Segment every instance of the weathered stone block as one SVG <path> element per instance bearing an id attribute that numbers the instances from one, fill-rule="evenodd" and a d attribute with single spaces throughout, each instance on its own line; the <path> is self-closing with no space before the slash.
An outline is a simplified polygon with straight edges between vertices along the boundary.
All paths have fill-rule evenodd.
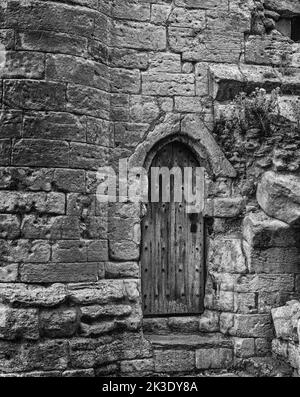
<path id="1" fill-rule="evenodd" d="M 5 65 L 1 73 L 2 77 L 7 79 L 12 78 L 21 78 L 38 79 L 42 79 L 44 75 L 44 58 L 45 60 L 44 54 L 31 52 L 21 52 L 6 52 L 6 58 Z"/>
<path id="2" fill-rule="evenodd" d="M 97 88 L 105 91 L 109 91 L 109 70 L 106 65 L 77 57 L 59 54 L 52 55 L 47 55 L 46 62 L 46 79 L 50 81 L 57 81 L 78 84 Z"/>
<path id="3" fill-rule="evenodd" d="M 228 368 L 233 365 L 233 349 L 217 348 L 211 348 L 209 349 L 200 349 L 196 351 L 196 365 L 197 369 L 223 369 Z"/>
<path id="4" fill-rule="evenodd" d="M 52 261 L 55 262 L 73 263 L 78 262 L 95 262 L 98 258 L 98 261 L 102 261 L 107 260 L 107 241 L 94 241 L 78 240 L 66 241 L 62 240 L 52 246 Z"/>
<path id="5" fill-rule="evenodd" d="M 110 120 L 113 121 L 117 121 L 126 122 L 130 121 L 129 118 L 129 96 L 126 94 L 120 94 L 113 93 L 110 97 Z"/>
<path id="6" fill-rule="evenodd" d="M 140 273 L 140 269 L 139 264 L 138 262 L 123 262 L 119 263 L 113 262 L 107 262 L 109 263 L 105 263 L 105 278 L 114 278 L 118 279 L 123 278 L 138 278 Z"/>
<path id="7" fill-rule="evenodd" d="M 166 30 L 164 27 L 160 27 L 153 25 L 145 23 L 116 21 L 114 28 L 114 43 L 116 47 L 125 48 L 139 49 L 146 50 L 164 50 L 166 47 Z"/>
<path id="8" fill-rule="evenodd" d="M 71 370 L 65 371 L 62 373 L 62 377 L 74 377 L 76 378 L 81 377 L 85 378 L 89 377 L 93 377 L 95 376 L 94 369 L 85 369 L 83 370 Z"/>
<path id="9" fill-rule="evenodd" d="M 284 247 L 279 247 L 271 248 L 260 250 L 251 248 L 245 241 L 244 243 L 244 251 L 247 257 L 250 272 L 261 273 L 273 273 L 277 274 L 284 273 L 299 273 L 300 269 L 299 268 L 300 261 L 299 254 L 299 248 L 290 246 L 290 248 Z M 287 235 L 294 234 L 295 237 L 297 233 L 287 233 Z M 292 242 L 292 237 L 290 241 Z M 268 236 L 265 237 L 268 239 Z"/>
<path id="10" fill-rule="evenodd" d="M 151 11 L 151 22 L 155 24 L 161 25 L 165 25 L 166 24 L 171 11 L 171 5 L 167 4 L 152 4 Z"/>
<path id="11" fill-rule="evenodd" d="M 68 100 L 67 109 L 71 112 L 82 114 L 94 117 L 102 118 L 107 120 L 109 119 L 110 105 L 110 101 L 109 94 L 106 92 L 95 88 L 89 87 L 82 85 L 77 85 L 69 84 L 67 92 Z"/>
<path id="12" fill-rule="evenodd" d="M 78 143 L 70 143 L 70 167 L 75 168 L 80 168 L 92 170 L 98 170 L 99 167 L 107 165 L 109 156 L 109 152 L 108 148 L 102 147 L 97 145 Z"/>
<path id="13" fill-rule="evenodd" d="M 169 96 L 177 95 L 184 96 L 195 96 L 195 79 L 193 75 L 184 74 L 168 73 L 147 72 L 142 74 L 142 92 L 146 95 Z"/>
<path id="14" fill-rule="evenodd" d="M 243 43 L 243 34 L 238 32 L 229 33 L 229 35 L 223 34 L 209 30 L 203 31 L 191 28 L 171 27 L 168 29 L 169 35 L 169 40 L 170 48 L 175 52 L 180 52 L 184 61 L 213 62 L 219 62 L 234 63 L 238 62 L 242 49 Z"/>
<path id="15" fill-rule="evenodd" d="M 62 193 L 58 193 L 52 192 L 47 194 L 42 192 L 34 193 L 29 193 L 6 191 L 0 191 L 0 211 L 3 212 L 14 213 L 12 212 L 21 213 L 25 213 L 34 210 L 40 213 L 45 213 L 59 215 L 64 214 L 65 210 L 65 195 Z"/>
<path id="16" fill-rule="evenodd" d="M 14 241 L 4 240 L 0 240 L 0 252 L 2 260 L 15 263 L 18 262 L 23 262 L 27 263 L 29 262 L 38 263 L 36 262 L 46 263 L 50 260 L 51 248 L 49 242 L 41 240 L 25 240 L 22 239 Z"/>
<path id="17" fill-rule="evenodd" d="M 99 266 L 101 269 L 101 264 L 92 262 L 86 263 L 54 263 L 48 262 L 47 264 L 35 263 L 27 263 L 20 266 L 19 272 L 21 281 L 27 283 L 47 283 L 88 282 L 96 282 L 99 278 Z"/>
<path id="18" fill-rule="evenodd" d="M 106 239 L 107 237 L 107 220 L 101 216 L 94 216 L 90 217 L 82 218 L 80 223 L 81 233 L 81 237 L 85 239 L 96 239 L 94 240 L 101 238 Z M 99 250 L 100 246 L 95 244 L 91 248 L 90 252 L 91 258 L 93 255 L 92 251 L 95 250 Z M 105 253 L 106 247 L 104 247 L 103 250 L 103 258 L 107 259 L 107 253 Z"/>
<path id="19" fill-rule="evenodd" d="M 241 65 L 240 69 L 237 65 L 211 64 L 213 65 L 209 65 L 208 72 L 209 77 L 208 84 L 210 96 L 214 99 L 221 102 L 222 101 L 232 100 L 240 91 L 254 89 L 257 87 L 263 87 L 269 90 L 281 86 L 283 82 L 283 77 L 272 68 L 267 66 L 247 65 Z"/>
<path id="20" fill-rule="evenodd" d="M 0 337 L 3 339 L 12 340 L 22 338 L 31 340 L 35 340 L 39 338 L 39 330 L 38 315 L 38 311 L 34 309 L 29 309 L 25 310 L 21 309 L 12 309 L 5 306 L 0 306 Z"/>
<path id="21" fill-rule="evenodd" d="M 27 238 L 37 238 L 59 240 L 77 240 L 81 238 L 80 222 L 78 217 L 70 216 L 58 216 L 54 217 L 50 216 L 26 215 L 24 218 L 21 228 L 23 236 Z"/>
<path id="22" fill-rule="evenodd" d="M 133 122 L 138 123 L 150 123 L 160 116 L 160 111 L 159 106 L 156 99 L 152 97 L 146 96 L 139 96 L 135 95 L 130 98 L 130 116 Z"/>
<path id="23" fill-rule="evenodd" d="M 11 140 L 9 139 L 0 139 L 0 165 L 10 165 L 11 159 L 10 160 L 11 150 Z"/>
<path id="24" fill-rule="evenodd" d="M 27 345 L 23 346 L 23 356 L 25 360 L 27 369 L 32 370 L 38 369 L 39 370 L 53 370 L 57 369 L 59 370 L 66 369 L 68 364 L 68 346 L 67 342 L 58 340 L 56 341 L 49 341 L 41 342 L 37 344 Z"/>
<path id="25" fill-rule="evenodd" d="M 255 341 L 256 356 L 265 356 L 269 354 L 271 350 L 271 341 L 270 339 L 260 338 L 256 338 Z"/>
<path id="26" fill-rule="evenodd" d="M 0 284 L 0 296 L 1 302 L 5 303 L 14 304 L 20 304 L 26 306 L 35 306 L 50 307 L 55 306 L 64 302 L 66 298 L 66 291 L 65 286 L 59 284 L 55 284 L 49 287 L 34 286 L 30 285 L 18 284 L 13 284 Z"/>
<path id="27" fill-rule="evenodd" d="M 0 175 L 1 181 L 0 185 L 1 189 L 13 190 L 13 187 L 17 184 L 22 187 L 22 190 L 27 191 L 41 191 L 50 192 L 53 186 L 58 190 L 62 192 L 80 192 L 85 191 L 85 172 L 82 170 L 56 169 L 43 168 L 11 167 L 2 167 L 0 170 Z"/>
<path id="28" fill-rule="evenodd" d="M 145 21 L 149 20 L 150 16 L 150 4 L 139 4 L 134 1 L 130 0 L 116 0 L 112 6 L 112 16 L 118 19 L 124 19 L 140 21 Z"/>
<path id="29" fill-rule="evenodd" d="M 257 297 L 255 293 L 236 293 L 234 296 L 234 308 L 235 312 L 242 313 L 256 313 L 258 309 L 257 308 Z"/>
<path id="30" fill-rule="evenodd" d="M 193 371 L 195 368 L 195 352 L 187 350 L 154 350 L 154 354 L 155 372 L 162 372 L 166 373 L 170 372 L 172 373 Z"/>
<path id="31" fill-rule="evenodd" d="M 0 138 L 19 138 L 21 137 L 22 125 L 22 111 L 17 111 L 5 110 L 0 112 Z"/>
<path id="32" fill-rule="evenodd" d="M 202 30 L 207 26 L 206 11 L 197 9 L 192 10 L 184 8 L 174 7 L 168 18 L 168 22 L 170 26 L 177 26 L 183 28 L 190 28 Z"/>
<path id="33" fill-rule="evenodd" d="M 292 0 L 265 0 L 264 3 L 266 8 L 273 10 L 281 14 L 286 15 L 291 15 L 300 13 L 300 5 Z"/>
<path id="34" fill-rule="evenodd" d="M 65 108 L 66 88 L 64 84 L 49 82 L 29 80 L 6 80 L 4 83 L 4 103 L 8 106 L 15 108 L 38 110 L 55 110 L 59 111 Z"/>
<path id="35" fill-rule="evenodd" d="M 109 121 L 90 117 L 87 117 L 87 143 L 109 147 L 113 146 L 114 138 L 113 124 Z"/>
<path id="36" fill-rule="evenodd" d="M 164 334 L 169 332 L 168 322 L 168 318 L 143 318 L 143 332 L 146 334 Z"/>
<path id="37" fill-rule="evenodd" d="M 54 167 L 68 167 L 69 163 L 69 144 L 64 141 L 55 141 L 39 139 L 22 139 L 15 142 L 13 149 L 13 153 L 12 164 L 18 166 L 34 166 L 47 167 L 45 166 Z"/>
<path id="38" fill-rule="evenodd" d="M 229 34 L 240 32 L 245 33 L 249 33 L 251 28 L 252 17 L 251 13 L 252 9 L 250 3 L 247 11 L 247 5 L 243 4 L 239 4 L 239 7 L 234 7 L 234 3 L 229 4 L 229 10 L 208 10 L 206 14 L 206 28 L 215 32 L 223 32 Z"/>
<path id="39" fill-rule="evenodd" d="M 289 358 L 288 357 L 288 342 L 282 340 L 276 339 L 275 338 L 272 342 L 272 352 L 278 356 L 282 356 L 285 359 Z"/>
<path id="40" fill-rule="evenodd" d="M 4 214 L 0 214 L 0 238 L 14 239 L 17 238 L 20 234 L 20 222 L 17 216 L 16 215 Z"/>
<path id="41" fill-rule="evenodd" d="M 228 4 L 226 0 L 179 0 L 175 0 L 175 5 L 179 6 L 180 7 L 192 8 L 201 9 L 208 9 L 206 10 L 215 9 L 222 9 L 227 10 L 228 8 Z"/>
<path id="42" fill-rule="evenodd" d="M 298 338 L 297 330 L 298 322 L 300 318 L 300 303 L 297 301 L 289 301 L 285 306 L 278 308 L 272 309 L 272 315 L 274 323 L 277 338 L 288 340 L 297 340 Z"/>
<path id="43" fill-rule="evenodd" d="M 120 360 L 133 360 L 147 358 L 152 358 L 152 348 L 150 343 L 141 334 L 135 333 L 130 333 L 124 332 L 122 336 L 113 340 L 111 337 L 106 337 L 108 338 L 106 344 L 104 340 L 101 345 L 97 346 L 96 353 L 97 351 L 97 358 L 96 362 L 97 366 L 102 364 L 114 362 Z"/>
<path id="44" fill-rule="evenodd" d="M 0 31 L 0 35 L 1 43 L 3 47 L 3 49 L 9 50 L 14 49 L 14 33 L 13 29 L 1 29 Z M 0 20 L 1 18 L 1 24 L 4 17 L 4 15 L 1 15 Z"/>
<path id="45" fill-rule="evenodd" d="M 109 236 L 111 240 L 131 240 L 138 243 L 140 234 L 140 218 L 121 218 L 110 215 L 108 223 L 109 231 Z"/>
<path id="46" fill-rule="evenodd" d="M 175 332 L 186 333 L 197 333 L 199 330 L 199 319 L 198 317 L 194 317 L 190 316 L 192 317 L 175 317 L 169 318 L 168 325 L 171 331 Z"/>
<path id="47" fill-rule="evenodd" d="M 67 34 L 63 33 L 58 33 L 49 31 L 37 30 L 33 30 L 31 31 L 27 31 L 16 33 L 16 49 L 21 50 L 37 51 L 55 53 L 57 52 L 77 56 L 87 56 L 88 39 L 84 37 L 79 37 L 71 36 Z"/>
<path id="48" fill-rule="evenodd" d="M 139 245 L 133 241 L 126 240 L 122 241 L 114 241 L 110 240 L 109 243 L 109 254 L 110 258 L 116 261 L 135 261 L 139 259 L 140 255 Z"/>
<path id="49" fill-rule="evenodd" d="M 107 15 L 103 13 L 99 13 L 95 14 L 94 23 L 94 27 L 93 34 L 96 40 L 100 42 L 103 45 L 107 45 L 111 44 L 112 22 L 110 18 L 110 11 L 108 15 Z"/>
<path id="50" fill-rule="evenodd" d="M 261 207 L 269 216 L 280 220 L 291 225 L 300 222 L 300 178 L 292 175 L 283 175 L 272 172 L 266 172 L 263 176 L 261 181 L 258 186 L 257 195 L 257 199 Z"/>
<path id="51" fill-rule="evenodd" d="M 299 344 L 289 344 L 288 351 L 289 357 L 289 361 L 290 365 L 298 371 L 298 376 L 300 373 L 300 348 Z"/>
<path id="52" fill-rule="evenodd" d="M 17 26 L 25 30 L 29 28 L 39 30 L 45 30 L 63 32 L 69 33 L 75 35 L 88 37 L 92 35 L 93 31 L 95 12 L 86 8 L 68 7 L 70 6 L 60 3 L 56 4 L 40 3 L 33 14 L 31 5 L 26 3 L 19 3 L 9 2 L 5 13 L 7 26 L 11 27 L 15 27 Z"/>
<path id="53" fill-rule="evenodd" d="M 211 291 L 207 288 L 207 290 L 204 303 L 206 308 L 211 310 L 215 310 L 231 312 L 234 310 L 234 294 L 232 291 L 228 291 L 220 290 L 219 292 Z"/>
<path id="54" fill-rule="evenodd" d="M 290 247 L 296 244 L 296 232 L 285 223 L 276 219 L 268 217 L 267 215 L 262 212 L 252 213 L 248 214 L 244 220 L 243 225 L 243 237 L 248 243 L 251 247 L 256 248 L 285 247 Z"/>
<path id="55" fill-rule="evenodd" d="M 245 45 L 245 59 L 246 63 L 258 64 L 267 65 L 275 65 L 277 66 L 282 65 L 283 62 L 288 62 L 291 55 L 293 51 L 292 46 L 293 43 L 291 39 L 282 35 L 278 31 L 269 35 L 262 36 L 258 35 L 250 36 Z"/>
<path id="56" fill-rule="evenodd" d="M 96 343 L 93 339 L 77 338 L 73 338 L 69 341 L 70 353 L 70 363 L 73 368 L 89 368 L 94 367 L 96 359 Z"/>
<path id="57" fill-rule="evenodd" d="M 106 305 L 102 306 L 98 305 L 91 306 L 81 307 L 80 312 L 81 310 L 81 321 L 89 323 L 91 321 L 104 318 L 125 317 L 132 313 L 132 307 L 127 305 Z"/>
<path id="58" fill-rule="evenodd" d="M 250 293 L 251 292 L 262 292 L 275 293 L 281 291 L 289 292 L 293 292 L 294 288 L 294 274 L 258 274 L 256 275 L 245 275 L 239 276 L 235 282 L 235 291 L 238 292 Z"/>
<path id="59" fill-rule="evenodd" d="M 121 203 L 117 202 L 115 203 L 110 203 L 109 210 L 109 216 L 113 216 L 119 218 L 125 218 L 127 217 L 131 219 L 138 219 L 140 216 L 141 211 L 140 204 L 141 203 Z"/>
<path id="60" fill-rule="evenodd" d="M 96 194 L 82 194 L 72 193 L 67 195 L 67 215 L 74 216 L 78 216 L 84 220 L 85 219 L 92 216 L 101 216 L 103 219 L 103 227 L 106 227 L 108 210 L 109 208 L 108 203 L 103 203 L 98 201 Z"/>
<path id="61" fill-rule="evenodd" d="M 125 361 L 121 362 L 120 367 L 120 369 L 121 373 L 132 374 L 141 373 L 145 374 L 148 373 L 152 373 L 154 370 L 154 360 L 152 359 L 142 359 L 144 360 L 139 360 Z"/>
<path id="62" fill-rule="evenodd" d="M 108 244 L 107 240 L 96 240 L 89 243 L 88 242 L 87 251 L 87 258 L 88 262 L 103 261 L 107 261 L 108 259 Z"/>
<path id="63" fill-rule="evenodd" d="M 106 281 L 98 281 L 97 283 L 83 284 L 70 284 L 68 290 L 68 295 L 69 299 L 75 303 L 84 305 L 91 304 L 104 304 L 124 299 L 126 295 L 124 284 L 124 282 L 120 280 L 108 280 Z"/>
<path id="64" fill-rule="evenodd" d="M 201 114 L 201 116 L 205 121 L 210 122 L 212 119 L 212 105 L 209 100 L 202 100 L 204 99 L 198 96 L 192 97 L 185 97 L 177 96 L 179 97 L 175 97 L 175 110 L 180 112 L 187 113 L 197 113 Z"/>
<path id="65" fill-rule="evenodd" d="M 220 320 L 220 316 L 219 312 L 206 310 L 201 316 L 199 322 L 199 331 L 202 332 L 219 332 L 220 330 L 220 326 L 219 324 Z"/>
<path id="66" fill-rule="evenodd" d="M 124 281 L 124 286 L 127 297 L 131 302 L 139 302 L 140 300 L 141 292 L 140 294 L 141 288 L 141 282 L 140 280 L 132 279 L 127 279 L 125 280 Z"/>
<path id="67" fill-rule="evenodd" d="M 233 239 L 228 238 L 224 239 L 216 239 L 212 240 L 209 249 L 209 266 L 212 270 L 220 272 L 231 273 L 246 273 L 247 269 L 246 261 L 244 255 L 242 247 L 242 243 L 240 239 Z"/>
<path id="68" fill-rule="evenodd" d="M 254 314 L 249 314 L 245 315 L 241 314 L 235 314 L 233 317 L 233 323 L 228 323 L 230 327 L 226 330 L 229 335 L 241 337 L 246 337 L 268 338 L 272 338 L 274 334 L 273 331 L 273 326 L 271 316 L 268 314 L 260 314 L 262 315 Z"/>
<path id="69" fill-rule="evenodd" d="M 119 370 L 119 365 L 117 364 L 106 364 L 102 366 L 95 369 L 95 376 L 97 377 L 101 377 L 115 375 Z"/>
<path id="70" fill-rule="evenodd" d="M 213 272 L 211 271 L 208 277 L 207 282 L 207 287 L 210 291 L 214 290 L 217 291 L 217 288 L 224 291 L 235 291 L 241 277 L 242 278 L 244 277 L 238 274 Z"/>
<path id="71" fill-rule="evenodd" d="M 151 55 L 149 59 L 149 69 L 152 73 L 156 72 L 177 73 L 181 73 L 181 59 L 179 54 L 167 53 L 151 53 Z"/>
<path id="72" fill-rule="evenodd" d="M 140 90 L 140 83 L 141 79 L 139 70 L 135 70 L 119 69 L 113 68 L 110 76 L 111 80 L 111 92 L 121 92 L 131 94 L 138 94 Z"/>
<path id="73" fill-rule="evenodd" d="M 146 134 L 149 128 L 149 124 L 145 124 L 123 123 L 115 123 L 115 144 L 123 147 L 134 148 L 142 141 Z"/>
<path id="74" fill-rule="evenodd" d="M 76 331 L 78 327 L 78 314 L 76 308 L 70 308 L 68 309 L 46 310 L 42 310 L 39 317 L 41 334 L 44 336 L 52 338 L 69 337 L 73 335 Z"/>
<path id="75" fill-rule="evenodd" d="M 255 339 L 251 338 L 234 338 L 234 352 L 236 357 L 245 358 L 247 358 L 255 356 Z"/>
<path id="76" fill-rule="evenodd" d="M 237 197 L 235 198 L 217 198 L 212 200 L 212 208 L 213 216 L 218 217 L 230 218 L 231 217 L 236 217 L 240 216 L 245 208 L 245 200 L 241 197 Z"/>
<path id="77" fill-rule="evenodd" d="M 40 370 L 35 376 L 41 376 L 42 371 L 61 370 L 66 368 L 68 363 L 67 350 L 67 343 L 62 341 L 46 341 L 48 342 L 19 344 L 10 342 L 1 342 L 1 350 L 4 354 L 1 356 L 0 363 L 0 368 L 5 374 L 13 371 L 17 373 L 24 371 Z M 59 374 L 52 372 L 52 376 L 56 376 Z"/>
<path id="78" fill-rule="evenodd" d="M 18 278 L 18 269 L 19 265 L 17 264 L 2 264 L 2 266 L 0 268 L 0 282 L 5 283 L 9 283 L 16 282 Z"/>
<path id="79" fill-rule="evenodd" d="M 23 135 L 26 138 L 51 139 L 85 142 L 86 140 L 86 121 L 84 117 L 79 117 L 68 113 L 52 112 L 47 113 L 39 112 L 28 113 L 24 116 Z"/>
<path id="80" fill-rule="evenodd" d="M 11 342 L 4 341 L 0 341 L 1 356 L 0 357 L 0 370 L 4 373 L 8 373 L 12 372 L 17 373 L 26 370 L 26 364 L 24 359 L 25 358 L 21 359 L 21 345 Z"/>
<path id="81" fill-rule="evenodd" d="M 91 324 L 87 324 L 81 323 L 79 332 L 81 336 L 86 337 L 92 337 L 92 338 L 101 336 L 113 332 L 111 331 L 116 331 L 118 327 L 118 325 L 116 321 L 102 321 L 100 322 L 96 322 Z"/>
<path id="82" fill-rule="evenodd" d="M 146 70 L 149 64 L 149 53 L 130 49 L 114 48 L 110 50 L 110 58 L 111 66 L 114 67 L 134 69 Z"/>
<path id="83" fill-rule="evenodd" d="M 268 313 L 272 310 L 271 309 L 279 307 L 284 305 L 289 301 L 295 296 L 293 293 L 284 291 L 280 291 L 275 293 L 270 293 L 261 291 L 258 295 L 258 311 L 261 313 Z"/>

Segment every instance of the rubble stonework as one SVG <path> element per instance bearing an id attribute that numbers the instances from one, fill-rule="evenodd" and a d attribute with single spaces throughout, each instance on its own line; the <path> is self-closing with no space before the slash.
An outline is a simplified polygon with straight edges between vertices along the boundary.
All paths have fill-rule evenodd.
<path id="1" fill-rule="evenodd" d="M 299 137 L 293 132 L 286 138 L 284 129 L 273 139 L 284 142 L 279 158 L 293 154 L 299 161 L 280 168 L 270 163 L 271 141 L 264 142 L 262 151 L 255 154 L 261 162 L 259 172 L 245 161 L 245 172 L 241 174 L 240 161 L 230 158 L 213 132 L 218 110 L 227 107 L 235 95 L 246 88 L 264 87 L 268 92 L 280 85 L 287 104 L 299 94 L 300 45 L 278 31 L 275 23 L 283 16 L 300 15 L 299 5 L 295 1 L 204 0 L 87 0 L 41 1 L 3 0 L 0 5 L 0 43 L 6 47 L 5 66 L 1 72 L 0 181 L 0 376 L 95 376 L 116 375 L 187 374 L 243 367 L 247 360 L 270 357 L 275 333 L 271 310 L 300 297 L 299 185 L 300 155 Z M 183 142 L 206 159 L 207 171 L 207 200 L 205 210 L 207 234 L 207 275 L 204 313 L 198 316 L 151 319 L 143 319 L 141 300 L 140 260 L 140 205 L 124 203 L 107 204 L 96 201 L 97 167 L 109 165 L 116 167 L 119 159 L 127 158 L 132 166 L 145 166 L 160 143 L 173 140 Z M 296 122 L 287 110 L 285 116 Z"/>
<path id="2" fill-rule="evenodd" d="M 299 377 L 300 371 L 300 350 L 299 346 L 300 334 L 300 305 L 299 301 L 290 301 L 285 306 L 278 308 L 272 310 L 272 314 L 276 333 L 276 339 L 273 340 L 272 347 L 273 352 L 275 355 L 289 363 Z"/>

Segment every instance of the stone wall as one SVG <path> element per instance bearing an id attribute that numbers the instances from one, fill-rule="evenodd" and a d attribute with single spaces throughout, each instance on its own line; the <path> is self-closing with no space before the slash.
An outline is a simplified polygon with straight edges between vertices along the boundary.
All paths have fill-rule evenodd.
<path id="1" fill-rule="evenodd" d="M 294 370 L 296 375 L 300 376 L 300 350 L 299 346 L 300 334 L 300 305 L 299 301 L 290 301 L 285 306 L 272 310 L 272 314 L 276 333 L 276 339 L 273 340 L 272 347 L 273 352 L 275 355 L 288 362 Z"/>
<path id="2" fill-rule="evenodd" d="M 4 67 L 1 74 L 1 89 L 0 166 L 0 255 L 1 259 L 0 276 L 1 313 L 0 318 L 0 370 L 5 373 L 64 376 L 83 375 L 88 376 L 116 370 L 116 365 L 107 365 L 117 361 L 149 356 L 149 347 L 139 333 L 141 319 L 137 278 L 139 273 L 137 261 L 118 263 L 108 252 L 108 207 L 97 203 L 95 196 L 95 171 L 101 166 L 109 163 L 114 142 L 114 127 L 111 121 L 111 91 L 118 93 L 118 73 L 114 74 L 109 67 L 112 18 L 110 1 L 79 0 L 75 1 L 2 1 L 0 7 L 1 42 L 6 48 Z M 135 84 L 139 84 L 134 75 Z"/>
<path id="3" fill-rule="evenodd" d="M 278 2 L 266 2 L 266 8 L 251 0 L 69 0 L 61 1 L 10 0 L 0 2 L 0 39 L 6 49 L 5 68 L 1 71 L 2 102 L 0 134 L 0 297 L 1 301 L 0 332 L 0 369 L 4 374 L 49 375 L 59 376 L 146 373 L 161 372 L 161 366 L 154 367 L 152 344 L 143 336 L 140 285 L 140 207 L 129 203 L 106 206 L 97 202 L 95 196 L 97 187 L 96 170 L 103 165 L 117 166 L 120 158 L 128 158 L 130 165 L 143 166 L 159 143 L 174 139 L 183 141 L 207 161 L 207 203 L 205 211 L 208 239 L 206 311 L 197 321 L 193 333 L 224 334 L 229 340 L 226 344 L 226 366 L 238 365 L 241 359 L 268 354 L 274 334 L 270 310 L 299 295 L 299 244 L 293 222 L 273 219 L 262 213 L 256 200 L 250 199 L 235 181 L 237 173 L 212 135 L 215 115 L 244 85 L 270 87 L 297 87 L 298 62 L 296 45 L 266 25 L 282 11 Z M 296 75 L 284 81 L 277 55 L 285 46 L 292 56 L 287 58 Z M 191 372 L 214 368 L 217 364 L 201 362 L 202 353 L 195 352 Z M 264 32 L 256 29 L 257 11 L 269 14 L 263 17 Z M 216 358 L 218 368 L 222 367 L 222 351 Z M 256 55 L 259 48 L 264 58 Z M 270 68 L 277 77 L 270 77 Z"/>

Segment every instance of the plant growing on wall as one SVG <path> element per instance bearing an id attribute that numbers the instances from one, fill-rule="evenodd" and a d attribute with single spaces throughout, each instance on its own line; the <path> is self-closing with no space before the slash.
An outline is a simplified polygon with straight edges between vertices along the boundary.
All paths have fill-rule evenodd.
<path id="1" fill-rule="evenodd" d="M 244 135 L 251 129 L 255 128 L 259 130 L 259 137 L 262 139 L 270 135 L 272 131 L 272 125 L 274 121 L 274 116 L 279 116 L 280 114 L 278 98 L 280 92 L 279 88 L 273 90 L 269 96 L 265 90 L 261 88 L 257 88 L 249 95 L 243 92 L 236 96 L 231 105 L 231 111 L 226 115 L 221 116 L 221 120 L 219 122 L 223 123 L 226 129 L 237 131 Z"/>
<path id="2" fill-rule="evenodd" d="M 300 102 L 296 100 L 292 103 L 294 118 L 297 123 L 287 119 L 280 113 L 279 99 L 280 93 L 279 87 L 268 94 L 263 88 L 256 88 L 252 93 L 248 94 L 242 92 L 236 96 L 232 102 L 228 105 L 215 123 L 214 134 L 215 138 L 229 160 L 238 172 L 238 182 L 244 194 L 250 196 L 254 194 L 257 179 L 261 173 L 268 169 L 286 172 L 300 172 Z"/>

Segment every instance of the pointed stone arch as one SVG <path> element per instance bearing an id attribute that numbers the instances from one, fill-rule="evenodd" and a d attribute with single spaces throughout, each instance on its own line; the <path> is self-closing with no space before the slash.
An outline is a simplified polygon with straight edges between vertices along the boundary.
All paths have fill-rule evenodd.
<path id="1" fill-rule="evenodd" d="M 195 115 L 189 115 L 183 116 L 175 114 L 169 114 L 164 117 L 162 122 L 155 126 L 142 143 L 138 145 L 135 151 L 129 159 L 129 167 L 141 167 L 148 166 L 151 159 L 153 150 L 158 148 L 169 142 L 176 140 L 183 142 L 192 150 L 197 157 L 206 160 L 209 166 L 208 169 L 215 177 L 228 177 L 232 178 L 236 177 L 236 171 L 227 159 L 208 129 L 199 116 Z"/>

